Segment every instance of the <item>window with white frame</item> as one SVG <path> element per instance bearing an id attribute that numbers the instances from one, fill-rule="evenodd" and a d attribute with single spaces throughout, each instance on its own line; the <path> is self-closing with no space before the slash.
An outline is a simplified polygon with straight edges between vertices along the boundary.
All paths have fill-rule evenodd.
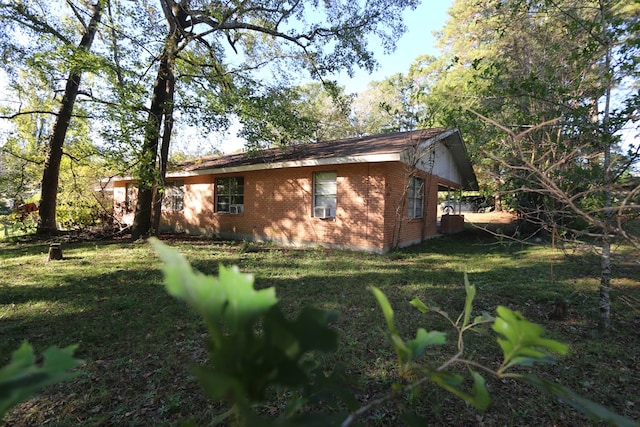
<path id="1" fill-rule="evenodd" d="M 169 181 L 165 183 L 165 185 L 162 200 L 162 210 L 167 211 L 182 211 L 184 208 L 184 181 Z"/>
<path id="2" fill-rule="evenodd" d="M 321 218 L 335 217 L 337 202 L 337 172 L 333 171 L 315 172 L 313 178 L 313 216 Z"/>
<path id="3" fill-rule="evenodd" d="M 217 178 L 215 182 L 215 212 L 230 213 L 238 214 L 244 211 L 244 177 L 225 177 L 223 178 Z"/>
<path id="4" fill-rule="evenodd" d="M 408 198 L 408 214 L 409 218 L 423 218 L 424 193 L 424 180 L 420 178 L 416 177 L 411 177 L 410 182 Z"/>

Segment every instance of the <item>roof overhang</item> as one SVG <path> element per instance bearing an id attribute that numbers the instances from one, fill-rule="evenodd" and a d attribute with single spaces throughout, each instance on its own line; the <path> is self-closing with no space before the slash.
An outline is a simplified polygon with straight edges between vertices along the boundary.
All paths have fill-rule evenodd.
<path id="1" fill-rule="evenodd" d="M 416 153 L 424 152 L 422 156 L 429 152 L 428 148 L 439 142 L 448 149 L 461 178 L 460 187 L 465 190 L 478 190 L 478 184 L 460 133 L 458 129 L 448 129 L 431 136 L 423 136 L 410 144 L 408 139 L 404 147 L 397 146 L 400 140 L 396 138 L 395 145 L 383 146 L 381 151 L 378 145 L 378 152 L 370 153 L 362 152 L 357 154 L 327 155 L 316 157 L 309 155 L 299 159 L 266 160 L 262 158 L 234 165 L 232 163 L 227 166 L 223 164 L 210 167 L 195 168 L 190 170 L 167 172 L 166 178 L 182 178 L 194 176 L 228 174 L 267 170 L 321 166 L 367 163 L 400 162 L 409 165 L 416 164 Z M 413 131 L 405 133 L 412 139 L 420 131 Z M 135 180 L 130 176 L 118 178 L 116 180 Z"/>
<path id="2" fill-rule="evenodd" d="M 250 171 L 268 170 L 290 168 L 329 165 L 335 165 L 359 163 L 388 162 L 401 161 L 401 153 L 387 153 L 383 154 L 377 154 L 354 156 L 346 156 L 316 159 L 311 159 L 271 162 L 246 165 L 231 167 L 222 167 L 190 171 L 167 173 L 167 178 L 175 178 L 191 176 L 218 174 L 238 173 Z"/>
<path id="3" fill-rule="evenodd" d="M 421 142 L 414 147 L 407 148 L 403 153 L 404 162 L 408 164 L 416 164 L 419 160 L 430 152 L 428 148 L 439 142 L 443 144 L 449 151 L 461 178 L 460 189 L 470 191 L 478 191 L 479 188 L 477 179 L 459 129 L 456 128 L 448 130 Z M 417 158 L 415 153 L 418 153 Z"/>
<path id="4" fill-rule="evenodd" d="M 476 176 L 471 163 L 470 158 L 460 132 L 456 129 L 455 135 L 454 133 L 446 140 L 442 142 L 451 152 L 455 163 L 461 175 L 462 180 L 461 185 L 461 190 L 478 191 L 479 187 Z"/>

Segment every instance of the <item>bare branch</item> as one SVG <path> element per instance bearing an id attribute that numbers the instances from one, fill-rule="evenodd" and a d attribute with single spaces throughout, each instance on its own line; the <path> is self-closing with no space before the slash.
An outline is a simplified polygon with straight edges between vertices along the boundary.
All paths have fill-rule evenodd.
<path id="1" fill-rule="evenodd" d="M 37 160 L 33 158 L 27 157 L 7 149 L 3 146 L 1 149 L 1 151 L 13 157 L 17 158 L 26 162 L 35 164 L 40 165 L 44 164 L 44 160 Z"/>
<path id="2" fill-rule="evenodd" d="M 88 28 L 88 27 L 84 20 L 80 11 L 76 6 L 71 0 L 66 0 L 67 5 L 69 6 L 80 23 L 83 27 L 85 32 Z"/>
<path id="3" fill-rule="evenodd" d="M 42 114 L 56 116 L 59 114 L 57 113 L 52 111 L 44 110 L 30 110 L 26 111 L 20 111 L 16 113 L 8 115 L 0 115 L 0 119 L 7 119 L 12 120 L 17 118 L 18 117 L 26 115 L 38 114 Z"/>
<path id="4" fill-rule="evenodd" d="M 13 21 L 38 33 L 43 33 L 53 35 L 67 45 L 71 45 L 73 42 L 56 29 L 50 25 L 39 16 L 30 12 L 27 7 L 21 2 L 9 2 L 9 4 L 4 4 L 1 6 L 16 13 L 12 18 Z M 20 19 L 21 17 L 25 19 Z"/>

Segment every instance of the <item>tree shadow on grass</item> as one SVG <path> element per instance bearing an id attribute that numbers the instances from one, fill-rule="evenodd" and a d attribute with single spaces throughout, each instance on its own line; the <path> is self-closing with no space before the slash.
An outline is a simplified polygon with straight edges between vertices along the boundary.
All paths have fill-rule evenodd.
<path id="1" fill-rule="evenodd" d="M 31 342 L 39 353 L 50 345 L 65 346 L 78 343 L 76 355 L 87 363 L 78 370 L 82 373 L 77 379 L 54 386 L 41 393 L 42 397 L 31 401 L 14 421 L 35 425 L 50 419 L 61 425 L 128 425 L 135 422 L 153 425 L 190 418 L 191 402 L 205 413 L 210 405 L 188 371 L 191 364 L 205 353 L 203 336 L 205 329 L 200 318 L 187 307 L 167 294 L 162 284 L 160 271 L 152 267 L 133 271 L 116 271 L 112 273 L 66 277 L 63 283 L 53 286 L 18 286 L 5 288 L 0 295 L 0 302 L 5 308 L 2 319 L 3 340 L 0 344 L 0 360 L 4 363 L 23 340 Z M 190 407 L 181 413 L 179 405 Z"/>
<path id="2" fill-rule="evenodd" d="M 172 309 L 175 305 L 160 284 L 161 276 L 157 270 L 148 269 L 134 272 L 123 270 L 105 274 L 94 275 L 87 273 L 80 277 L 66 277 L 57 284 L 48 286 L 28 285 L 5 287 L 0 295 L 0 303 L 6 307 L 2 322 L 7 339 L 0 345 L 2 355 L 6 355 L 7 348 L 15 348 L 19 341 L 28 340 L 36 345 L 54 344 L 60 346 L 76 343 L 81 344 L 81 353 L 90 352 L 93 345 L 103 340 L 113 341 L 121 340 L 128 341 L 132 336 L 148 333 L 157 315 Z"/>

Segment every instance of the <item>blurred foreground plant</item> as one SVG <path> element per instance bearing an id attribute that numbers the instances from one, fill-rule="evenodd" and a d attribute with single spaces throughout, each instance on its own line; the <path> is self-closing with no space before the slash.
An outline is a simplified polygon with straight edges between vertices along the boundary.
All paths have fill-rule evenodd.
<path id="1" fill-rule="evenodd" d="M 150 240 L 164 263 L 165 285 L 171 295 L 185 301 L 203 317 L 209 332 L 207 343 L 210 356 L 209 364 L 197 366 L 192 370 L 209 397 L 226 401 L 232 406 L 229 411 L 214 420 L 214 424 L 232 417 L 232 422 L 244 425 L 277 426 L 310 425 L 350 425 L 374 408 L 389 400 L 403 397 L 410 393 L 413 397 L 428 382 L 432 382 L 461 398 L 482 412 L 490 405 L 490 397 L 482 373 L 501 378 L 511 378 L 528 383 L 556 396 L 589 417 L 620 426 L 635 426 L 633 421 L 610 412 L 602 406 L 581 397 L 559 385 L 532 375 L 514 372 L 513 368 L 554 361 L 551 352 L 563 355 L 567 353 L 567 345 L 543 337 L 543 328 L 524 319 L 521 314 L 499 306 L 496 319 L 486 313 L 472 319 L 472 305 L 476 291 L 465 276 L 466 297 L 464 310 L 455 321 L 440 309 L 428 306 L 416 298 L 410 303 L 423 313 L 434 312 L 446 318 L 457 333 L 457 353 L 438 366 L 431 366 L 426 356 L 428 347 L 444 344 L 447 338 L 443 332 L 418 328 L 415 338 L 405 341 L 396 330 L 392 307 L 383 292 L 376 287 L 371 288 L 386 320 L 390 341 L 396 353 L 402 384 L 395 384 L 388 394 L 363 406 L 356 400 L 342 366 L 337 364 L 329 374 L 312 358 L 314 351 L 336 351 L 339 336 L 328 326 L 337 314 L 306 307 L 295 320 L 287 320 L 279 308 L 274 288 L 254 290 L 253 276 L 240 273 L 236 267 L 228 268 L 220 266 L 218 278 L 194 271 L 182 255 L 155 239 Z M 497 370 L 465 358 L 464 337 L 466 332 L 489 326 L 499 335 L 497 342 L 503 353 L 503 360 Z M 282 391 L 281 395 L 288 397 L 282 416 L 276 419 L 261 417 L 256 408 L 265 404 L 268 389 Z M 464 388 L 465 377 L 453 365 L 466 367 L 472 382 L 471 391 Z M 421 425 L 425 422 L 411 413 L 402 417 L 411 425 Z"/>
<path id="2" fill-rule="evenodd" d="M 42 357 L 43 361 L 39 364 L 32 346 L 25 341 L 12 355 L 11 362 L 0 369 L 0 421 L 11 407 L 25 400 L 35 392 L 49 385 L 76 377 L 80 373 L 73 373 L 69 371 L 83 362 L 72 357 L 77 345 L 73 345 L 62 349 L 55 347 L 50 347 L 44 351 Z"/>

